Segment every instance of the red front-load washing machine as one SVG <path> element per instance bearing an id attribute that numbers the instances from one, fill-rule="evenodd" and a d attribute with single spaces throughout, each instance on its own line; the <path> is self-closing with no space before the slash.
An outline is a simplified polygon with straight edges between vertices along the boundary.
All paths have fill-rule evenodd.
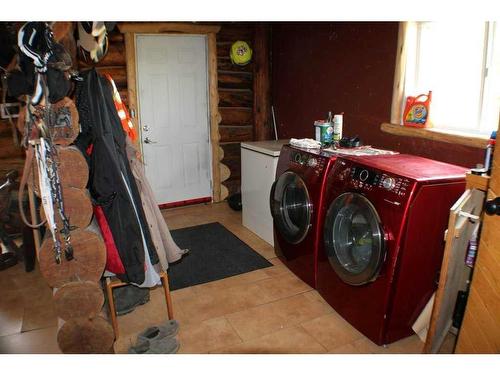
<path id="1" fill-rule="evenodd" d="M 339 157 L 326 180 L 321 219 L 323 234 L 318 246 L 317 290 L 330 305 L 358 330 L 378 345 L 388 344 L 412 334 L 412 325 L 437 287 L 444 248 L 444 233 L 447 225 L 450 208 L 465 189 L 465 168 L 410 155 L 399 154 L 352 158 Z"/>

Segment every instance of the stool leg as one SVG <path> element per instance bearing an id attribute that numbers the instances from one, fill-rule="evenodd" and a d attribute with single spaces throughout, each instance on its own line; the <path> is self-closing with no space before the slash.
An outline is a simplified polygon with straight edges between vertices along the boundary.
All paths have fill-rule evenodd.
<path id="1" fill-rule="evenodd" d="M 109 278 L 106 278 L 106 291 L 108 299 L 108 303 L 110 312 L 111 321 L 115 335 L 115 339 L 118 339 L 119 335 L 116 313 L 113 295 L 113 286 L 112 286 Z"/>
<path id="2" fill-rule="evenodd" d="M 168 275 L 164 272 L 161 273 L 162 284 L 164 291 L 166 301 L 169 320 L 170 320 L 174 319 L 173 310 L 168 280 Z"/>

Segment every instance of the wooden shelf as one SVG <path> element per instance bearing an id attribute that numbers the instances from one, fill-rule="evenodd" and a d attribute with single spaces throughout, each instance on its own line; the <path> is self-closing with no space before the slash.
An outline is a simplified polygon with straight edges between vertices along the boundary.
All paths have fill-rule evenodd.
<path id="1" fill-rule="evenodd" d="M 463 133 L 440 130 L 432 128 L 415 128 L 389 123 L 381 123 L 381 131 L 391 134 L 401 136 L 422 138 L 437 141 L 443 142 L 463 145 L 476 148 L 485 149 L 488 143 L 488 136 L 479 136 L 468 135 Z"/>
<path id="2" fill-rule="evenodd" d="M 475 175 L 471 173 L 467 173 L 466 176 L 466 188 L 469 189 L 477 189 L 483 191 L 487 191 L 489 186 L 490 176 L 484 175 Z"/>

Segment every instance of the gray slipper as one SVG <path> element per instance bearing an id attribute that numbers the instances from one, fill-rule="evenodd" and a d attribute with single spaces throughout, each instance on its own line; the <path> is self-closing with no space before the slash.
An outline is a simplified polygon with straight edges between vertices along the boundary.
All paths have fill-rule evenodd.
<path id="1" fill-rule="evenodd" d="M 166 337 L 153 341 L 142 341 L 136 345 L 129 348 L 128 353 L 131 354 L 174 354 L 179 350 L 180 345 L 176 338 L 172 337 Z"/>
<path id="2" fill-rule="evenodd" d="M 171 337 L 175 336 L 178 332 L 179 328 L 179 323 L 175 320 L 168 320 L 165 324 L 157 326 L 153 326 L 148 328 L 139 334 L 137 338 L 137 345 L 145 341 L 155 341 L 160 340 L 166 337 Z"/>
<path id="3" fill-rule="evenodd" d="M 140 288 L 130 284 L 114 289 L 113 291 L 113 295 L 115 306 L 116 315 L 119 316 L 124 315 L 132 311 L 140 305 L 147 303 L 150 299 L 150 292 L 148 288 Z"/>

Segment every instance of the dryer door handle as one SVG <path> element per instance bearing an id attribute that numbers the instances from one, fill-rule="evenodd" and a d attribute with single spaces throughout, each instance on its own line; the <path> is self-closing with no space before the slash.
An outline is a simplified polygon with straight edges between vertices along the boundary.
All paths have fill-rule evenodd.
<path id="1" fill-rule="evenodd" d="M 272 184 L 270 191 L 269 200 L 269 206 L 271 215 L 273 218 L 274 221 L 274 209 L 273 211 L 274 205 L 274 197 L 276 184 L 277 180 L 275 180 Z"/>

